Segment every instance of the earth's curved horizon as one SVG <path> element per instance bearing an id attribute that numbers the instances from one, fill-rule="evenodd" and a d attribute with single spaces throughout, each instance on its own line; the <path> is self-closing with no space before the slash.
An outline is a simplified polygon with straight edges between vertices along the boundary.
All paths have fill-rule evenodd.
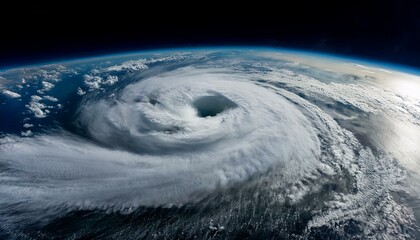
<path id="1" fill-rule="evenodd" d="M 227 239 L 284 238 L 288 239 L 393 238 L 407 239 L 419 237 L 420 205 L 420 78 L 418 70 L 338 56 L 283 49 L 232 47 L 213 47 L 209 48 L 151 50 L 138 53 L 103 56 L 4 70 L 0 72 L 0 238 L 17 239 L 108 238 L 117 239 Z"/>

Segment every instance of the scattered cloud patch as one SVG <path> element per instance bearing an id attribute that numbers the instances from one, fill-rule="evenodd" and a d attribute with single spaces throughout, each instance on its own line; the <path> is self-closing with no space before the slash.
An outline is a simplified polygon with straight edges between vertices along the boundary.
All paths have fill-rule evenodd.
<path id="1" fill-rule="evenodd" d="M 76 75 L 78 74 L 76 70 L 72 67 L 71 68 L 64 65 L 59 65 L 55 64 L 53 65 L 47 65 L 39 67 L 20 68 L 7 70 L 2 73 L 2 77 L 0 77 L 0 83 L 2 82 L 1 80 L 4 77 L 15 83 L 18 89 L 29 88 L 36 90 L 39 95 L 42 95 L 47 92 L 53 89 L 57 83 L 67 76 Z"/>
<path id="2" fill-rule="evenodd" d="M 86 94 L 86 91 L 85 91 L 79 87 L 77 90 L 77 94 L 80 96 L 82 96 Z"/>
<path id="3" fill-rule="evenodd" d="M 84 75 L 84 84 L 91 90 L 101 89 L 102 85 L 112 85 L 119 81 L 117 76 L 108 75 L 101 77 L 102 76 Z"/>
<path id="4" fill-rule="evenodd" d="M 33 127 L 33 124 L 26 123 L 22 126 L 25 128 L 29 128 Z"/>
<path id="5" fill-rule="evenodd" d="M 57 102 L 59 100 L 57 98 L 50 96 L 46 95 L 48 96 L 44 96 L 43 99 L 53 102 Z"/>
<path id="6" fill-rule="evenodd" d="M 118 73 L 131 72 L 135 72 L 141 70 L 147 69 L 150 67 L 147 65 L 162 62 L 172 62 L 182 60 L 188 56 L 184 53 L 178 55 L 166 57 L 154 58 L 144 58 L 136 60 L 131 60 L 115 65 L 110 66 L 105 68 L 100 68 L 91 70 L 88 74 L 83 75 L 83 82 L 86 87 L 91 91 L 95 90 L 100 89 L 105 85 L 113 85 L 119 81 L 118 76 L 110 75 L 110 72 Z M 87 93 L 79 87 L 77 91 L 78 95 L 83 95 Z"/>
<path id="7" fill-rule="evenodd" d="M 21 136 L 25 137 L 29 137 L 33 135 L 32 134 L 31 130 L 26 130 L 28 131 L 21 131 Z"/>
<path id="8" fill-rule="evenodd" d="M 92 71 L 91 69 L 91 74 L 96 75 L 100 73 L 101 72 L 97 69 L 93 69 Z"/>
<path id="9" fill-rule="evenodd" d="M 35 79 L 52 82 L 57 82 L 61 81 L 62 74 L 67 73 L 65 74 L 74 73 L 76 72 L 74 70 L 63 65 L 47 65 L 40 68 L 27 68 L 23 69 L 24 73 L 24 78 L 27 80 L 33 80 Z"/>
<path id="10" fill-rule="evenodd" d="M 20 98 L 21 96 L 21 95 L 15 92 L 8 90 L 3 90 L 2 94 L 3 92 L 3 96 L 4 94 L 6 97 L 13 98 Z"/>
<path id="11" fill-rule="evenodd" d="M 147 62 L 147 60 L 145 59 L 141 59 L 139 60 L 131 60 L 118 65 L 110 66 L 104 70 L 109 72 L 112 71 L 120 71 L 127 70 L 136 71 L 146 69 L 148 69 Z"/>
<path id="12" fill-rule="evenodd" d="M 31 96 L 31 101 L 35 101 L 33 102 L 37 101 L 35 102 L 42 100 L 42 97 L 36 95 L 32 95 L 34 96 Z"/>
<path id="13" fill-rule="evenodd" d="M 99 89 L 102 83 L 102 78 L 98 76 L 86 75 L 88 74 L 84 75 L 84 84 L 91 89 Z"/>
<path id="14" fill-rule="evenodd" d="M 111 85 L 116 84 L 114 83 L 118 82 L 118 77 L 116 76 L 109 75 L 104 82 L 104 84 Z"/>
<path id="15" fill-rule="evenodd" d="M 26 106 L 29 110 L 29 111 L 33 113 L 36 118 L 45 118 L 50 111 L 46 108 L 49 108 L 44 104 L 43 104 L 39 102 L 43 99 L 40 96 L 34 95 L 32 97 L 31 95 L 31 100 Z"/>
<path id="16" fill-rule="evenodd" d="M 54 87 L 54 84 L 50 83 L 51 82 L 42 81 L 42 85 L 43 87 L 40 91 L 44 92 L 49 91 Z"/>
<path id="17" fill-rule="evenodd" d="M 118 72 L 121 71 L 137 71 L 147 69 L 149 68 L 148 64 L 152 64 L 160 62 L 171 62 L 183 60 L 188 57 L 184 54 L 179 54 L 179 55 L 157 58 L 143 59 L 133 60 L 127 61 L 117 65 L 114 65 L 104 69 L 105 72 L 109 72 L 114 71 Z"/>

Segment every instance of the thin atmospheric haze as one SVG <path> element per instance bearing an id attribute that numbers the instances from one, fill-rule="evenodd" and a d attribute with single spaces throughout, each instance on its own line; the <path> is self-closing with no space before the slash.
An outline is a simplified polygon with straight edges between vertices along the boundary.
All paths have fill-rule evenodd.
<path id="1" fill-rule="evenodd" d="M 129 21 L 123 28 L 98 32 L 81 16 L 85 24 L 77 28 L 75 22 L 63 29 L 32 31 L 33 42 L 23 46 L 20 34 L 2 40 L 0 75 L 0 239 L 419 239 L 420 232 L 420 66 L 416 60 L 420 53 L 412 43 L 420 36 L 414 31 L 418 23 L 418 15 L 410 15 L 412 7 L 384 2 L 383 11 L 394 17 L 406 14 L 389 27 L 370 32 L 382 15 L 367 16 L 363 12 L 341 11 L 340 21 L 330 22 L 324 17 L 316 18 L 306 26 L 303 19 L 265 24 L 266 19 L 256 23 L 203 23 L 200 28 L 175 20 L 167 26 L 138 26 Z M 377 38 L 400 32 L 399 37 L 387 39 L 370 48 Z M 43 18 L 35 18 L 33 24 L 45 22 Z M 343 33 L 337 25 L 350 27 Z M 106 6 L 102 14 L 111 10 Z"/>

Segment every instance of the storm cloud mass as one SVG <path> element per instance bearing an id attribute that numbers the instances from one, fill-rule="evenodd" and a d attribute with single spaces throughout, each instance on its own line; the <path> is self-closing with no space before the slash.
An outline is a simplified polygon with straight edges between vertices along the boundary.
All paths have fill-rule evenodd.
<path id="1" fill-rule="evenodd" d="M 417 235 L 419 179 L 420 114 L 419 77 L 378 66 L 328 56 L 267 49 L 250 50 L 238 49 L 210 49 L 160 52 L 102 58 L 29 68 L 13 69 L 0 73 L 2 94 L 0 112 L 9 116 L 1 125 L 0 154 L 0 237 L 17 238 L 107 237 L 116 238 L 243 238 L 255 236 L 293 238 L 338 238 L 346 237 L 413 238 Z"/>

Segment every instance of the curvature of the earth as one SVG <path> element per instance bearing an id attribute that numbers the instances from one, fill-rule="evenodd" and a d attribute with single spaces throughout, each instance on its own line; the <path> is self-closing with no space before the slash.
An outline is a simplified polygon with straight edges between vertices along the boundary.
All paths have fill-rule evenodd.
<path id="1" fill-rule="evenodd" d="M 420 152 L 420 77 L 394 69 L 327 56 L 269 49 L 215 49 L 159 51 L 117 56 L 87 59 L 57 64 L 6 70 L 0 73 L 0 238 L 17 239 L 108 238 L 115 239 L 235 239 L 276 238 L 299 239 L 315 238 L 326 239 L 357 238 L 401 239 L 418 237 Z"/>

